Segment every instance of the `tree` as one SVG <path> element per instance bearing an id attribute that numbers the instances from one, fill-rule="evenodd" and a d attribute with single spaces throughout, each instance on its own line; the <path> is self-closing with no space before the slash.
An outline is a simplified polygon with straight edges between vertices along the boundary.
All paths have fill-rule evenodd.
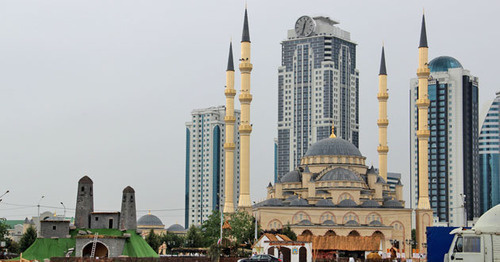
<path id="1" fill-rule="evenodd" d="M 149 244 L 151 248 L 157 252 L 160 245 L 161 245 L 159 236 L 156 234 L 155 233 L 153 229 L 152 228 L 147 236 L 146 235 L 145 241 Z"/>
<path id="2" fill-rule="evenodd" d="M 184 242 L 184 241 L 183 237 L 167 232 L 166 234 L 162 234 L 160 237 L 160 244 L 166 243 L 167 247 L 167 248 L 171 253 L 172 248 L 177 248 L 181 246 Z"/>
<path id="3" fill-rule="evenodd" d="M 281 230 L 281 234 L 285 235 L 291 239 L 291 240 L 295 241 L 297 240 L 297 236 L 296 233 L 291 230 L 290 224 L 288 224 L 283 228 Z"/>
<path id="4" fill-rule="evenodd" d="M 203 247 L 203 237 L 201 231 L 201 229 L 193 225 L 191 225 L 187 232 L 186 236 L 185 247 Z"/>
<path id="5" fill-rule="evenodd" d="M 37 237 L 37 233 L 34 227 L 32 226 L 30 226 L 22 236 L 19 243 L 19 250 L 20 252 L 24 252 L 26 250 L 36 241 Z"/>
<path id="6" fill-rule="evenodd" d="M 232 231 L 232 235 L 236 240 L 236 244 L 245 244 L 243 243 L 250 244 L 254 240 L 255 226 L 255 219 L 246 212 L 242 211 L 238 211 L 232 215 L 229 221 Z"/>
<path id="7" fill-rule="evenodd" d="M 6 247 L 10 253 L 18 253 L 19 251 L 19 247 L 18 243 L 14 241 L 10 238 L 8 236 L 9 232 L 8 231 L 9 227 L 6 223 L 4 219 L 0 219 L 0 242 L 4 242 L 6 243 Z"/>
<path id="8" fill-rule="evenodd" d="M 218 210 L 214 210 L 207 220 L 203 222 L 201 229 L 202 230 L 204 246 L 208 247 L 217 242 L 220 237 L 221 224 L 221 220 L 220 218 L 221 214 Z"/>

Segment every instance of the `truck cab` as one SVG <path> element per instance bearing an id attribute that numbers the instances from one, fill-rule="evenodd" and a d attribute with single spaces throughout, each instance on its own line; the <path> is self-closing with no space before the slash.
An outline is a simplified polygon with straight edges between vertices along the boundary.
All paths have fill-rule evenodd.
<path id="1" fill-rule="evenodd" d="M 456 228 L 449 233 L 454 235 L 454 238 L 448 252 L 444 257 L 444 261 L 450 262 L 461 261 L 500 261 L 500 205 L 497 205 L 482 215 L 477 222 L 475 226 L 472 229 Z"/>

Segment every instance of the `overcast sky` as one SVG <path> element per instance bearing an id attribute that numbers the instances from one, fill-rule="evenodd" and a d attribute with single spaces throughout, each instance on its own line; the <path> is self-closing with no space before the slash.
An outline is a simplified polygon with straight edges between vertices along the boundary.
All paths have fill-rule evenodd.
<path id="1" fill-rule="evenodd" d="M 21 219 L 37 215 L 36 206 L 42 195 L 47 196 L 41 201 L 42 209 L 62 213 L 62 201 L 67 208 L 67 215 L 74 216 L 77 182 L 84 174 L 94 179 L 95 210 L 119 210 L 122 189 L 129 185 L 136 189 L 138 218 L 151 210 L 167 225 L 184 222 L 185 144 L 185 122 L 190 121 L 192 109 L 224 104 L 225 71 L 229 40 L 233 37 L 236 61 L 238 60 L 245 1 L 226 0 L 204 1 L 116 0 L 52 1 L 1 0 L 0 6 L 0 193 L 10 190 L 0 203 L 0 218 Z M 430 59 L 442 55 L 453 56 L 480 79 L 480 108 L 499 91 L 500 32 L 497 19 L 500 9 L 499 1 L 342 1 L 248 0 L 248 5 L 253 67 L 251 92 L 253 96 L 251 121 L 254 127 L 251 139 L 251 196 L 254 201 L 265 198 L 265 187 L 273 178 L 273 140 L 277 135 L 277 69 L 280 64 L 281 42 L 298 17 L 305 15 L 324 15 L 340 22 L 338 26 L 351 33 L 351 39 L 357 43 L 357 67 L 360 73 L 360 150 L 367 158 L 367 164 L 377 165 L 377 91 L 381 44 L 385 41 L 389 95 L 389 170 L 402 173 L 405 186 L 409 185 L 409 142 L 408 119 L 409 81 L 416 76 L 421 15 L 425 7 Z M 239 74 L 237 70 L 236 87 L 239 91 Z"/>

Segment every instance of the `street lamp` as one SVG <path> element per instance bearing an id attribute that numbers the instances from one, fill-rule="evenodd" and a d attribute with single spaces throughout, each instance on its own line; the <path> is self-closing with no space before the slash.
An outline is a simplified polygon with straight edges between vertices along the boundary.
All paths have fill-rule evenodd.
<path id="1" fill-rule="evenodd" d="M 38 208 L 38 219 L 40 222 L 40 203 L 45 196 L 43 194 L 38 202 L 37 206 Z"/>
<path id="2" fill-rule="evenodd" d="M 62 203 L 64 202 L 60 202 L 60 203 L 63 207 L 64 208 L 63 219 L 67 218 L 66 217 L 66 208 L 64 204 Z"/>
<path id="3" fill-rule="evenodd" d="M 0 200 L 1 202 L 1 198 L 10 192 L 8 189 L 5 193 L 0 196 Z"/>

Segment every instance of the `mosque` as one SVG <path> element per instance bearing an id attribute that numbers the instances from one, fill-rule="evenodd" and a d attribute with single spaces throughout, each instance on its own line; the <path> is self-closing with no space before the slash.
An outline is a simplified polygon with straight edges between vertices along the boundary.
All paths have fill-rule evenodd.
<path id="1" fill-rule="evenodd" d="M 417 71 L 419 82 L 419 97 L 417 104 L 419 111 L 419 124 L 417 134 L 419 142 L 419 196 L 418 207 L 414 216 L 412 209 L 404 207 L 403 186 L 400 181 L 392 190 L 387 182 L 387 154 L 389 150 L 387 143 L 387 129 L 389 122 L 387 115 L 387 103 L 389 96 L 387 89 L 387 72 L 383 47 L 379 75 L 379 88 L 377 96 L 379 103 L 379 118 L 377 122 L 379 130 L 379 145 L 377 149 L 379 156 L 379 170 L 366 166 L 366 159 L 355 145 L 341 138 L 336 138 L 334 125 L 330 137 L 312 144 L 301 160 L 300 165 L 294 170 L 286 174 L 273 186 L 271 182 L 267 188 L 267 199 L 253 206 L 253 211 L 263 230 L 276 230 L 288 225 L 298 236 L 298 240 L 313 242 L 313 250 L 317 237 L 324 238 L 329 242 L 336 237 L 343 240 L 338 242 L 351 242 L 352 251 L 385 251 L 394 246 L 408 258 L 411 253 L 411 248 L 407 243 L 411 240 L 412 216 L 416 217 L 417 247 L 425 254 L 425 231 L 427 226 L 432 226 L 432 211 L 429 204 L 427 166 L 427 156 L 429 132 L 427 125 L 427 113 L 429 102 L 427 95 L 427 82 L 429 74 L 428 61 L 428 50 L 425 26 L 425 19 L 423 16 L 419 50 L 419 67 Z M 356 250 L 358 241 L 381 244 L 377 250 Z M 274 254 L 274 248 L 264 252 Z M 342 250 L 335 247 L 330 247 L 334 250 Z"/>

